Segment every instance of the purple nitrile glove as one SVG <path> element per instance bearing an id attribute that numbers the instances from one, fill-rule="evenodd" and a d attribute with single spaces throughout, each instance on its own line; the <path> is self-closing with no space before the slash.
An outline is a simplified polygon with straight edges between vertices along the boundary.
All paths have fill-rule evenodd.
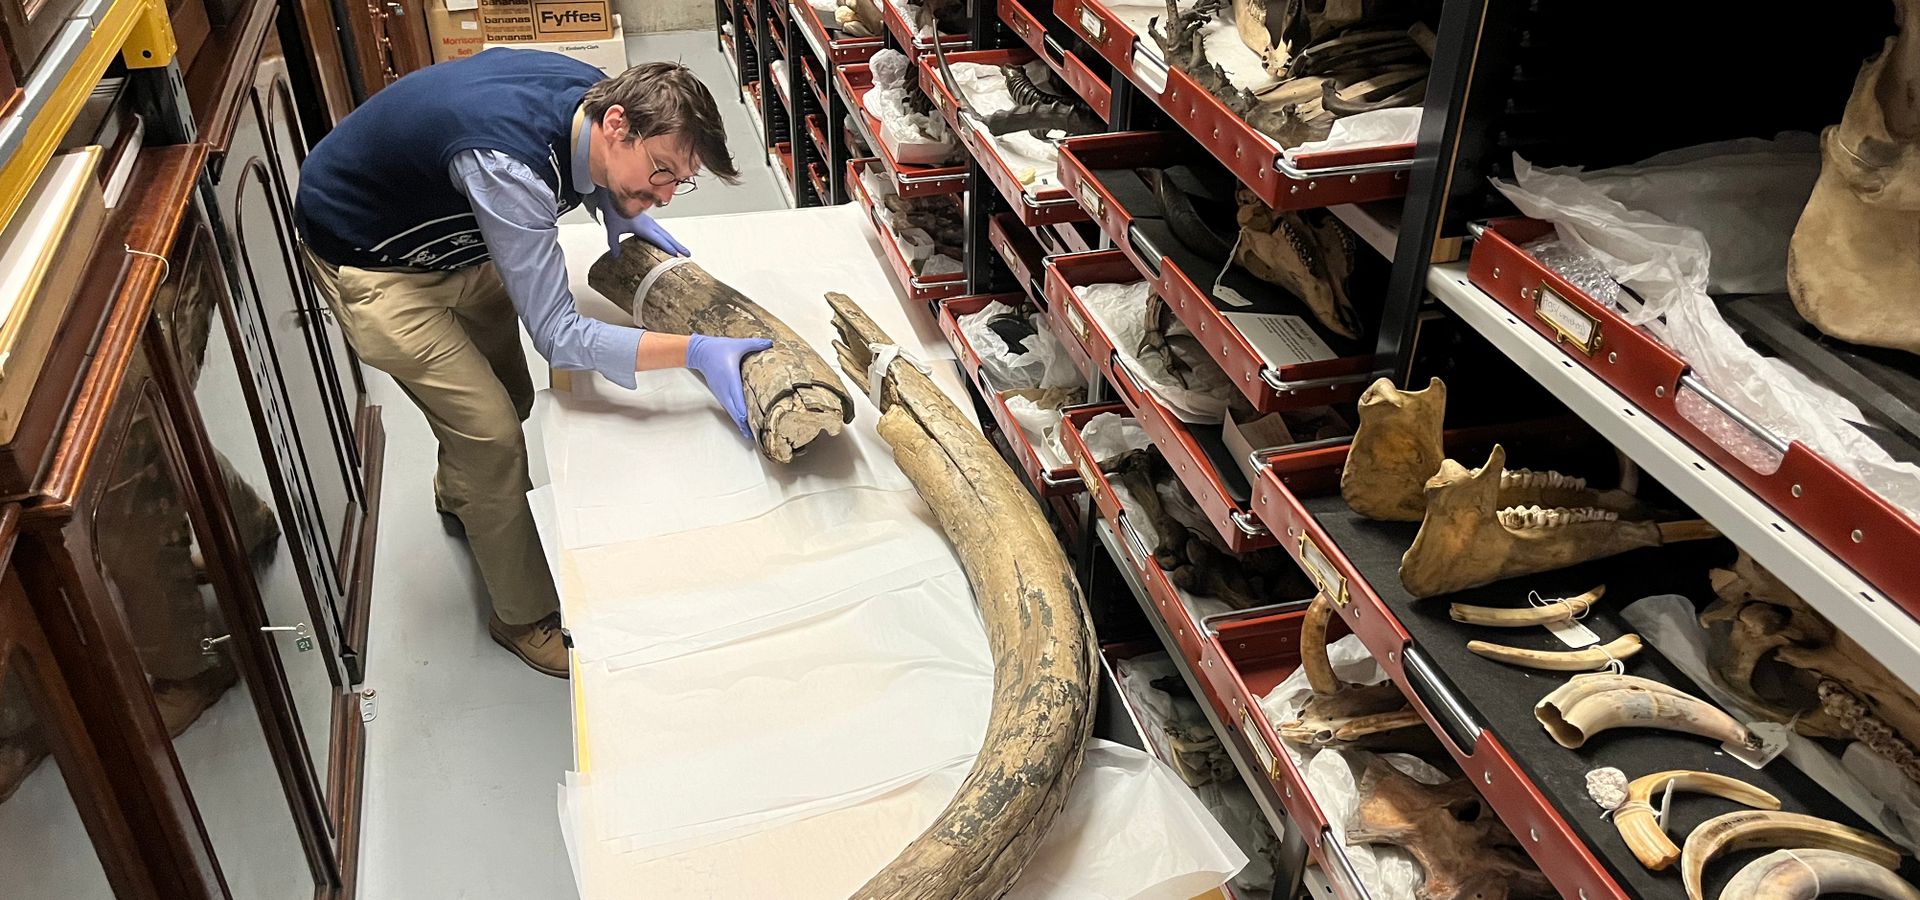
<path id="1" fill-rule="evenodd" d="M 630 218 L 622 216 L 612 206 L 610 200 L 610 190 L 602 188 L 600 192 L 602 197 L 599 205 L 606 230 L 610 253 L 616 258 L 621 254 L 621 239 L 629 233 L 675 256 L 685 257 L 691 255 L 690 250 L 674 238 L 655 220 L 649 215 L 642 213 Z"/>
<path id="2" fill-rule="evenodd" d="M 689 336 L 686 358 L 686 367 L 700 373 L 708 387 L 745 438 L 753 439 L 746 422 L 746 411 L 741 378 L 741 363 L 747 355 L 770 348 L 773 342 L 764 338 L 740 339 L 693 334 Z"/>

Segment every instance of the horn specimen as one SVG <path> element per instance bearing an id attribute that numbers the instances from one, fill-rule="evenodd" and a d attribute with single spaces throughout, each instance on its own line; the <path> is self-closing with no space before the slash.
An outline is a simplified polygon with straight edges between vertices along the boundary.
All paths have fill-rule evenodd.
<path id="1" fill-rule="evenodd" d="M 835 345 L 843 369 L 862 390 L 879 387 L 880 433 L 958 551 L 982 615 L 995 663 L 993 704 L 982 749 L 954 798 L 930 826 L 853 896 L 858 900 L 989 900 L 1008 891 L 1043 840 L 1083 762 L 1084 746 L 1092 727 L 1097 664 L 1088 613 L 1068 561 L 1038 505 L 981 432 L 910 362 L 896 358 L 873 387 L 866 382 L 874 345 L 891 344 L 891 339 L 846 295 L 828 293 L 841 339 Z"/>
<path id="2" fill-rule="evenodd" d="M 1643 776 L 1630 782 L 1627 789 L 1627 800 L 1613 813 L 1613 822 L 1627 845 L 1646 868 L 1656 871 L 1664 870 L 1680 859 L 1681 851 L 1661 828 L 1651 804 L 1652 797 L 1667 790 L 1669 782 L 1675 792 L 1705 793 L 1758 809 L 1778 810 L 1781 802 L 1771 794 L 1740 780 L 1707 772 L 1688 770 L 1670 770 Z"/>
<path id="3" fill-rule="evenodd" d="M 1684 885 L 1690 900 L 1701 900 L 1704 867 L 1721 853 L 1761 847 L 1790 848 L 1800 853 L 1800 848 L 1831 850 L 1849 854 L 1888 869 L 1898 866 L 1901 854 L 1897 848 L 1875 836 L 1837 823 L 1801 814 L 1777 811 L 1739 811 L 1717 817 L 1701 824 L 1687 838 L 1682 856 Z"/>
<path id="4" fill-rule="evenodd" d="M 1578 675 L 1542 699 L 1535 707 L 1536 716 L 1556 742 L 1569 749 L 1578 748 L 1594 735 L 1616 727 L 1639 727 L 1682 732 L 1715 739 L 1725 744 L 1756 746 L 1758 741 L 1745 727 L 1719 708 L 1670 686 L 1637 676 L 1605 674 Z"/>
<path id="5" fill-rule="evenodd" d="M 836 436 L 855 413 L 844 385 L 829 364 L 786 324 L 691 261 L 666 269 L 649 287 L 636 320 L 666 333 L 695 333 L 736 338 L 766 338 L 775 342 L 769 350 L 749 356 L 740 366 L 749 427 L 764 457 L 784 463 L 821 435 Z M 665 251 L 634 237 L 623 242 L 619 258 L 607 253 L 592 265 L 588 279 L 593 288 L 631 314 L 635 295 L 648 273 L 670 256 Z"/>
<path id="6" fill-rule="evenodd" d="M 1803 848 L 1776 851 L 1747 864 L 1723 889 L 1721 896 L 1727 900 L 1810 900 L 1825 893 L 1854 894 L 1888 900 L 1920 900 L 1920 890 L 1902 880 L 1896 872 L 1850 854 L 1830 850 Z"/>
<path id="7" fill-rule="evenodd" d="M 1278 724 L 1278 735 L 1293 744 L 1316 746 L 1353 742 L 1368 737 L 1422 725 L 1422 721 L 1396 686 L 1389 682 L 1366 686 L 1342 683 L 1334 672 L 1327 653 L 1327 631 L 1334 613 L 1332 603 L 1323 592 L 1315 597 L 1303 618 L 1300 642 L 1302 665 L 1313 693 L 1294 720 Z"/>
<path id="8" fill-rule="evenodd" d="M 1536 651 L 1476 640 L 1468 642 L 1467 646 L 1470 651 L 1485 658 L 1525 668 L 1554 671 L 1595 671 L 1606 668 L 1614 660 L 1622 661 L 1637 654 L 1643 646 L 1638 635 L 1626 634 L 1605 645 L 1570 651 Z"/>
<path id="9" fill-rule="evenodd" d="M 1579 617 L 1605 595 L 1605 586 L 1601 585 L 1579 596 L 1548 603 L 1538 607 L 1500 608 L 1455 604 L 1450 604 L 1450 615 L 1457 622 L 1499 628 L 1520 628 L 1565 621 Z"/>

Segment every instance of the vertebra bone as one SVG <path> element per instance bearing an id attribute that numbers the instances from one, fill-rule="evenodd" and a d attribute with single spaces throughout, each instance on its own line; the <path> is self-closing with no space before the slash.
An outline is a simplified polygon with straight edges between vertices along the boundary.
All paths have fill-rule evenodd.
<path id="1" fill-rule="evenodd" d="M 1578 748 L 1594 735 L 1616 727 L 1638 727 L 1682 732 L 1715 739 L 1725 744 L 1752 747 L 1758 743 L 1750 731 L 1723 711 L 1698 698 L 1660 682 L 1634 676 L 1607 674 L 1578 675 L 1536 704 L 1535 715 L 1557 742 L 1570 749 Z"/>
<path id="2" fill-rule="evenodd" d="M 1626 801 L 1614 811 L 1613 822 L 1627 845 L 1646 869 L 1657 871 L 1665 870 L 1680 859 L 1681 851 L 1662 829 L 1650 802 L 1652 797 L 1667 790 L 1670 783 L 1675 792 L 1703 793 L 1723 798 L 1755 809 L 1778 810 L 1781 802 L 1769 793 L 1740 780 L 1707 772 L 1688 770 L 1670 770 L 1639 777 L 1628 784 Z"/>
<path id="3" fill-rule="evenodd" d="M 1888 900 L 1920 900 L 1920 890 L 1902 880 L 1896 872 L 1854 855 L 1833 850 L 1802 848 L 1775 851 L 1747 865 L 1729 881 L 1720 896 L 1726 900 L 1811 900 L 1824 894 L 1854 894 Z"/>
<path id="4" fill-rule="evenodd" d="M 1847 853 L 1888 869 L 1898 866 L 1901 854 L 1897 848 L 1871 834 L 1819 818 L 1791 812 L 1750 810 L 1730 813 L 1705 821 L 1688 835 L 1682 854 L 1683 879 L 1689 900 L 1702 900 L 1702 883 L 1705 866 L 1721 853 L 1761 847 L 1789 848 L 1799 853 L 1801 847 Z"/>
<path id="5" fill-rule="evenodd" d="M 1616 660 L 1622 661 L 1635 655 L 1642 649 L 1641 639 L 1635 634 L 1626 634 L 1605 645 L 1570 651 L 1536 651 L 1476 640 L 1468 642 L 1467 646 L 1470 651 L 1485 658 L 1525 668 L 1555 671 L 1595 671 L 1603 669 Z"/>

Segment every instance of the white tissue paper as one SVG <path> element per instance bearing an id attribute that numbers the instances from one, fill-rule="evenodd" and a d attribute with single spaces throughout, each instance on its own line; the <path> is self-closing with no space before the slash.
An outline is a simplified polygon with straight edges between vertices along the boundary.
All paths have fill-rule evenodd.
<path id="1" fill-rule="evenodd" d="M 981 131 L 981 135 L 994 143 L 1009 168 L 1019 178 L 1029 193 L 1060 186 L 1058 175 L 1058 148 L 1050 141 L 1037 138 L 1022 130 L 996 136 Z M 1006 85 L 1006 78 L 998 66 L 961 62 L 950 64 L 957 87 L 982 117 L 1013 109 L 1017 106 Z M 1053 74 L 1043 61 L 1035 59 L 1025 65 L 1026 74 L 1037 84 L 1045 85 L 1055 80 Z M 1048 137 L 1065 137 L 1064 132 L 1050 133 Z"/>
<path id="2" fill-rule="evenodd" d="M 1914 852 L 1920 828 L 1920 790 L 1894 768 L 1860 743 L 1851 743 L 1841 755 L 1828 752 L 1821 744 L 1789 731 L 1782 757 L 1895 842 Z M 1622 610 L 1624 619 L 1646 640 L 1698 685 L 1710 700 L 1742 722 L 1769 721 L 1735 695 L 1721 687 L 1708 664 L 1708 631 L 1699 625 L 1694 603 L 1680 595 L 1657 595 L 1640 600 Z"/>
<path id="3" fill-rule="evenodd" d="M 1142 281 L 1128 284 L 1103 284 L 1076 286 L 1074 290 L 1114 344 L 1122 366 L 1135 376 L 1182 421 L 1191 424 L 1220 424 L 1223 420 L 1227 405 L 1235 389 L 1223 370 L 1204 353 L 1181 357 L 1193 368 L 1188 374 L 1189 386 L 1183 386 L 1168 372 L 1164 361 L 1156 357 L 1141 358 L 1133 352 L 1145 334 L 1145 308 L 1150 292 L 1150 284 Z M 1190 335 L 1184 324 L 1175 318 L 1168 330 L 1168 335 Z"/>
<path id="4" fill-rule="evenodd" d="M 1415 900 L 1423 878 L 1419 866 L 1407 852 L 1390 846 L 1345 844 L 1345 824 L 1358 804 L 1358 774 L 1363 771 L 1367 753 L 1330 748 L 1317 751 L 1282 741 L 1283 750 L 1293 760 L 1331 826 L 1368 893 L 1377 900 Z M 1328 656 L 1336 675 L 1345 683 L 1360 685 L 1380 684 L 1388 679 L 1357 636 L 1349 635 L 1328 644 Z M 1259 701 L 1261 710 L 1271 724 L 1293 721 L 1312 694 L 1304 669 L 1298 669 Z M 1447 782 L 1445 773 L 1408 754 L 1380 754 L 1381 758 L 1408 776 L 1429 785 Z"/>
<path id="5" fill-rule="evenodd" d="M 1013 313 L 1014 308 L 994 300 L 977 312 L 958 317 L 957 322 L 962 333 L 980 358 L 982 370 L 992 385 L 1001 390 L 1065 387 L 1084 385 L 1084 379 L 1066 355 L 1062 346 L 1038 316 L 1029 317 L 1035 328 L 1035 335 L 1026 341 L 1024 349 L 1014 351 L 988 324 L 993 319 Z"/>
<path id="6" fill-rule="evenodd" d="M 1151 446 L 1151 440 L 1137 419 L 1114 413 L 1103 413 L 1090 418 L 1080 432 L 1081 439 L 1097 463 L 1104 463 L 1132 450 L 1144 450 Z"/>
<path id="7" fill-rule="evenodd" d="M 1332 151 L 1409 144 L 1417 142 L 1422 113 L 1420 106 L 1370 111 L 1336 119 L 1327 138 L 1320 141 L 1306 142 L 1284 151 L 1289 161 L 1301 155 Z"/>
<path id="8" fill-rule="evenodd" d="M 1683 357 L 1713 393 L 1779 437 L 1807 444 L 1909 515 L 1920 520 L 1920 467 L 1897 461 L 1850 423 L 1864 420 L 1858 410 L 1830 392 L 1808 392 L 1805 381 L 1784 374 L 1785 365 L 1756 353 L 1723 319 L 1708 292 L 1715 286 L 1718 257 L 1729 257 L 1724 286 L 1783 288 L 1785 247 L 1804 201 L 1810 164 L 1817 171 L 1818 159 L 1798 136 L 1772 142 L 1742 141 L 1670 154 L 1618 173 L 1582 174 L 1573 169 L 1538 169 L 1515 155 L 1515 183 L 1493 182 L 1523 214 L 1552 222 L 1562 240 L 1593 255 L 1643 303 L 1622 293 L 1625 319 L 1648 330 Z M 1615 194 L 1683 218 L 1685 225 L 1615 199 Z"/>

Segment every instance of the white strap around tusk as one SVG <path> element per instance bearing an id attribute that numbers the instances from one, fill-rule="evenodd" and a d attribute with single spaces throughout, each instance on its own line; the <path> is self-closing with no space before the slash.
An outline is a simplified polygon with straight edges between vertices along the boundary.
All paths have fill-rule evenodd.
<path id="1" fill-rule="evenodd" d="M 1596 647 L 1608 661 L 1606 668 L 1616 675 L 1624 675 L 1626 670 L 1625 662 L 1614 656 L 1607 649 L 1605 643 L 1596 645 Z"/>
<path id="2" fill-rule="evenodd" d="M 883 386 L 883 382 L 886 371 L 896 359 L 903 359 L 923 374 L 931 376 L 931 368 L 904 352 L 898 344 L 869 342 L 867 347 L 873 358 L 868 368 L 867 374 L 869 386 L 868 397 L 875 407 L 879 409 Z"/>
<path id="3" fill-rule="evenodd" d="M 657 280 L 668 271 L 679 265 L 692 262 L 691 257 L 669 256 L 649 270 L 641 280 L 635 290 L 632 305 L 632 313 L 636 327 L 645 327 L 642 317 L 643 303 L 645 297 Z"/>
<path id="4" fill-rule="evenodd" d="M 1538 608 L 1547 608 L 1554 604 L 1559 604 L 1567 606 L 1569 610 L 1569 619 L 1574 620 L 1582 619 L 1591 611 L 1592 605 L 1588 602 L 1583 600 L 1577 604 L 1568 598 L 1543 598 L 1537 590 L 1529 592 L 1528 598 L 1530 606 Z"/>

